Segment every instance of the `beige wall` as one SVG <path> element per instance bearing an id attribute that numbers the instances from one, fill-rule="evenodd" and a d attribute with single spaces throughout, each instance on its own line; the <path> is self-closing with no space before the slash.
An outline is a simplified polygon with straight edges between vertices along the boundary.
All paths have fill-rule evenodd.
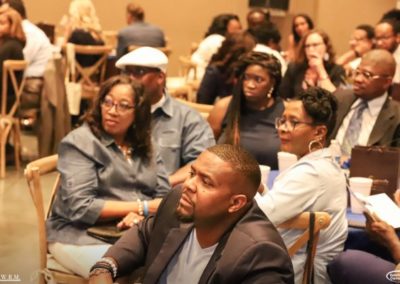
<path id="1" fill-rule="evenodd" d="M 178 71 L 178 57 L 189 52 L 190 42 L 201 40 L 213 16 L 223 12 L 232 12 L 238 14 L 244 26 L 246 13 L 248 12 L 248 0 L 176 0 L 172 1 L 154 0 L 136 0 L 145 8 L 147 21 L 163 27 L 172 47 L 173 51 L 170 60 L 170 74 L 176 75 Z M 288 33 L 289 34 L 293 15 L 300 12 L 309 14 L 314 20 L 316 26 L 325 30 L 332 38 L 336 51 L 340 53 L 346 50 L 351 32 L 355 26 L 362 23 L 375 24 L 379 19 L 383 12 L 395 7 L 397 0 L 291 0 L 289 12 L 285 17 L 273 16 L 272 20 L 279 25 L 282 33 L 282 48 L 286 46 Z M 67 11 L 69 0 L 25 0 L 28 12 L 28 16 L 33 22 L 44 21 L 52 23 L 58 23 L 63 14 Z M 100 0 L 93 0 L 102 25 L 104 30 L 117 30 L 125 25 L 125 6 L 129 1 L 116 0 L 112 1 Z"/>

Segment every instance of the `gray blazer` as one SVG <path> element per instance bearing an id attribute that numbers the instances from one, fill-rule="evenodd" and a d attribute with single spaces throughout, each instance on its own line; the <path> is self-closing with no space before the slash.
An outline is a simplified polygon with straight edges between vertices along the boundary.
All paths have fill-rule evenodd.
<path id="1" fill-rule="evenodd" d="M 254 201 L 252 206 L 231 230 L 227 231 L 220 241 L 198 282 L 202 283 L 294 283 L 293 268 L 285 246 L 278 232 Z M 193 228 L 193 223 L 180 223 L 175 214 L 175 210 L 178 204 L 182 191 L 176 188 L 172 190 L 164 199 L 158 210 L 157 215 L 146 218 L 139 226 L 135 226 L 128 230 L 115 245 L 111 247 L 105 255 L 114 258 L 118 264 L 118 275 L 124 275 L 145 264 L 144 284 L 153 283 L 158 283 L 163 272 L 174 255 L 184 243 L 186 238 Z"/>
<path id="2" fill-rule="evenodd" d="M 156 47 L 163 47 L 166 45 L 165 38 L 163 31 L 158 27 L 144 22 L 138 22 L 130 25 L 126 27 L 119 31 L 118 37 L 117 54 L 117 59 L 123 55 L 128 52 L 129 45 L 147 46 Z"/>
<path id="3" fill-rule="evenodd" d="M 392 100 L 392 98 L 388 97 L 381 110 L 368 140 L 368 146 L 376 145 L 400 147 L 400 104 L 396 101 Z M 335 138 L 340 127 L 345 117 L 350 110 L 351 106 L 357 98 L 354 94 L 352 90 L 339 90 L 334 93 L 334 94 L 338 101 L 338 108 L 336 125 L 328 140 Z"/>

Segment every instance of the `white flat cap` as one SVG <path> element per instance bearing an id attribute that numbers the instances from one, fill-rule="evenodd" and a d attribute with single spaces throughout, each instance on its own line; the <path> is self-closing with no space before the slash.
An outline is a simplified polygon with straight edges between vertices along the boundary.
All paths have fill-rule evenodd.
<path id="1" fill-rule="evenodd" d="M 166 73 L 167 66 L 168 60 L 167 56 L 161 51 L 155 48 L 149 47 L 140 47 L 126 54 L 119 59 L 116 63 L 117 68 L 123 69 L 127 66 L 133 65 L 136 66 L 140 66 L 156 68 L 160 69 L 162 72 Z"/>

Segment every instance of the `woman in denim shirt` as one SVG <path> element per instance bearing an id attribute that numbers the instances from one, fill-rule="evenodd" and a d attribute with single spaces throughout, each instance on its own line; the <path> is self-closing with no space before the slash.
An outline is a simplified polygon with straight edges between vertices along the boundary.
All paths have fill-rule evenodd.
<path id="1" fill-rule="evenodd" d="M 65 267 L 86 278 L 88 277 L 89 269 L 104 253 L 108 249 L 109 245 L 86 234 L 87 228 L 101 221 L 112 219 L 120 219 L 129 213 L 133 211 L 135 223 L 146 215 L 156 211 L 161 199 L 170 189 L 162 161 L 151 142 L 150 117 L 150 103 L 143 92 L 143 88 L 126 76 L 116 76 L 108 80 L 101 86 L 98 97 L 93 107 L 84 119 L 84 124 L 67 135 L 60 144 L 58 168 L 61 174 L 61 184 L 54 203 L 50 217 L 47 222 L 47 229 L 50 253 Z"/>

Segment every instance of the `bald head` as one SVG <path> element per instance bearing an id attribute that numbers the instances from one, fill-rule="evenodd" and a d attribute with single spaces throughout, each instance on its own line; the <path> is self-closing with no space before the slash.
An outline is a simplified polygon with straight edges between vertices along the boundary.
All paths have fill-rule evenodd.
<path id="1" fill-rule="evenodd" d="M 382 49 L 373 49 L 365 54 L 362 59 L 362 63 L 367 63 L 370 67 L 375 69 L 378 74 L 383 75 L 385 75 L 389 77 L 393 77 L 395 73 L 396 67 L 396 63 L 394 58 L 391 53 L 386 50 Z"/>

